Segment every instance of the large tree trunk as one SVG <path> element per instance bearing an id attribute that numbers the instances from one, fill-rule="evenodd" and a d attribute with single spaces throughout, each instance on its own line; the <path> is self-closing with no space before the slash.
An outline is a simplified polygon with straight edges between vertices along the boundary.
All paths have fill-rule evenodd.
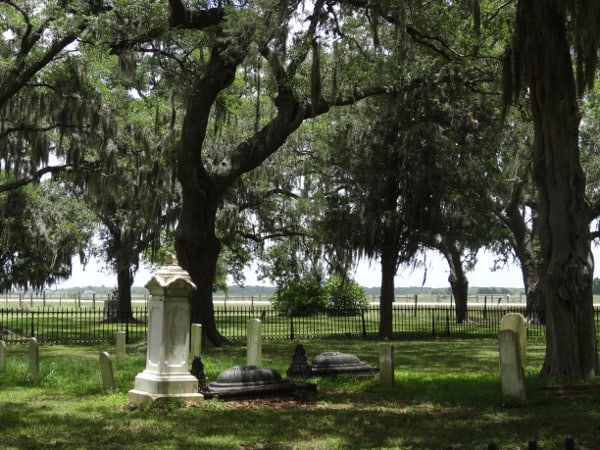
<path id="1" fill-rule="evenodd" d="M 184 195 L 180 219 L 177 230 L 176 248 L 179 264 L 188 271 L 197 288 L 191 299 L 191 323 L 201 323 L 203 332 L 203 345 L 210 346 L 221 346 L 229 341 L 218 330 L 215 320 L 213 300 L 213 284 L 217 266 L 217 262 L 220 251 L 220 243 L 215 235 L 214 222 L 216 211 L 215 207 L 207 208 L 200 200 L 206 196 L 194 196 Z"/>
<path id="2" fill-rule="evenodd" d="M 544 285 L 541 280 L 540 267 L 533 248 L 533 234 L 527 225 L 523 214 L 520 209 L 522 202 L 521 196 L 523 185 L 518 184 L 514 186 L 511 198 L 505 208 L 504 214 L 500 217 L 511 233 L 510 243 L 517 259 L 519 260 L 526 294 L 526 315 L 529 321 L 545 324 L 545 308 Z"/>
<path id="3" fill-rule="evenodd" d="M 291 81 L 299 67 L 293 64 L 286 70 L 271 49 L 266 46 L 260 49 L 263 55 L 270 63 L 276 73 L 277 95 L 273 102 L 278 112 L 264 127 L 226 153 L 218 164 L 211 161 L 209 170 L 204 164 L 202 153 L 211 109 L 219 93 L 231 85 L 235 78 L 237 67 L 244 59 L 250 46 L 252 33 L 228 34 L 228 30 L 221 30 L 224 34 L 217 39 L 203 73 L 196 79 L 188 101 L 182 127 L 181 139 L 177 152 L 177 176 L 182 188 L 182 201 L 181 214 L 176 235 L 176 251 L 181 266 L 190 273 L 192 280 L 198 288 L 193 297 L 192 308 L 192 320 L 203 324 L 203 344 L 221 345 L 227 340 L 218 332 L 215 322 L 212 291 L 220 245 L 215 233 L 215 221 L 218 206 L 227 190 L 236 179 L 257 167 L 281 147 L 288 137 L 307 119 L 327 112 L 329 105 L 320 100 L 315 104 L 302 103 L 297 99 Z M 169 1 L 171 8 L 171 25 L 200 28 L 220 22 L 225 12 L 220 9 L 199 15 L 187 10 L 180 0 Z M 310 46 L 305 46 L 297 55 L 296 62 L 301 62 L 307 56 Z M 312 14 L 309 26 L 315 30 L 321 15 Z"/>
<path id="4" fill-rule="evenodd" d="M 468 321 L 468 287 L 469 283 L 463 268 L 460 252 L 454 245 L 448 245 L 445 249 L 444 254 L 449 265 L 450 273 L 448 278 L 455 301 L 456 313 L 456 322 L 460 324 Z"/>
<path id="5" fill-rule="evenodd" d="M 546 355 L 540 376 L 547 378 L 563 377 L 572 381 L 585 379 L 598 371 L 596 336 L 593 315 L 593 297 L 592 292 L 593 260 L 590 247 L 589 230 L 590 207 L 585 198 L 585 177 L 579 162 L 578 134 L 579 116 L 570 48 L 566 39 L 565 18 L 562 11 L 549 1 L 523 1 L 523 13 L 529 29 L 529 54 L 523 56 L 530 59 L 530 93 L 535 131 L 534 176 L 538 190 L 538 224 L 541 241 L 546 300 Z"/>
<path id="6" fill-rule="evenodd" d="M 133 274 L 128 264 L 124 266 L 119 266 L 117 270 L 117 279 L 118 301 L 116 316 L 116 321 L 122 323 L 129 322 L 133 320 L 131 300 L 131 287 L 133 283 Z"/>
<path id="7" fill-rule="evenodd" d="M 177 177 L 181 185 L 182 195 L 181 211 L 176 233 L 175 247 L 179 264 L 187 271 L 197 288 L 191 299 L 191 322 L 202 324 L 203 334 L 203 345 L 222 345 L 228 340 L 219 333 L 215 321 L 212 291 L 220 248 L 220 244 L 215 234 L 215 224 L 217 208 L 227 187 L 213 174 L 209 174 L 204 166 L 202 152 L 211 108 L 219 93 L 233 82 L 237 63 L 234 59 L 226 63 L 219 53 L 219 48 L 215 48 L 203 76 L 197 80 L 193 95 L 189 98 L 182 126 L 181 140 L 177 154 Z"/>

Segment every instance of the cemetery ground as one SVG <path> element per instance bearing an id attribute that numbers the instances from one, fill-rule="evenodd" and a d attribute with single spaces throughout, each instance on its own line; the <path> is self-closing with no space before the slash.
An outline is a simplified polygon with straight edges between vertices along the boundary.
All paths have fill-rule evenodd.
<path id="1" fill-rule="evenodd" d="M 366 448 L 427 449 L 485 449 L 491 440 L 501 449 L 527 448 L 529 439 L 536 439 L 540 449 L 564 449 L 565 438 L 572 435 L 577 449 L 600 449 L 600 404 L 597 393 L 564 398 L 545 394 L 536 375 L 543 361 L 544 343 L 538 340 L 528 342 L 526 374 L 527 400 L 523 402 L 502 397 L 498 365 L 498 341 L 493 339 L 394 340 L 395 384 L 390 390 L 381 387 L 377 376 L 371 379 L 341 376 L 334 380 L 316 378 L 310 380 L 318 385 L 317 393 L 305 393 L 293 398 L 231 401 L 205 400 L 199 407 L 166 402 L 143 406 L 127 405 L 127 391 L 133 388 L 135 375 L 145 367 L 146 349 L 142 346 L 130 346 L 125 359 L 115 359 L 115 348 L 108 346 L 40 346 L 40 381 L 33 381 L 28 374 L 27 345 L 14 344 L 7 347 L 5 370 L 0 371 L 0 449 L 76 448 L 97 449 L 178 449 L 195 448 L 218 449 L 356 449 Z M 378 340 L 323 339 L 303 341 L 309 359 L 327 350 L 352 353 L 371 366 L 378 365 Z M 208 380 L 213 382 L 221 371 L 245 363 L 246 343 L 236 343 L 226 347 L 209 349 L 202 355 Z M 290 364 L 296 341 L 264 341 L 262 351 L 262 366 L 273 368 L 284 374 Z M 98 358 L 101 351 L 110 352 L 113 362 L 116 392 L 103 392 Z"/>

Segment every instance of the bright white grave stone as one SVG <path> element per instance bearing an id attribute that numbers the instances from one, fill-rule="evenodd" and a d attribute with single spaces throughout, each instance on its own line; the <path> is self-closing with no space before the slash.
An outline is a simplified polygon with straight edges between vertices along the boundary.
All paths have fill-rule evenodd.
<path id="1" fill-rule="evenodd" d="M 252 366 L 261 367 L 262 353 L 261 326 L 261 321 L 258 319 L 252 319 L 248 321 L 247 330 L 247 365 Z"/>
<path id="2" fill-rule="evenodd" d="M 150 402 L 165 398 L 181 400 L 187 402 L 200 402 L 204 397 L 198 393 L 198 380 L 187 370 L 190 345 L 190 296 L 196 288 L 192 282 L 188 273 L 178 266 L 175 257 L 168 252 L 165 258 L 165 266 L 160 267 L 145 286 L 150 292 L 147 354 L 146 369 L 136 376 L 133 390 L 129 391 L 129 401 L 133 403 Z"/>

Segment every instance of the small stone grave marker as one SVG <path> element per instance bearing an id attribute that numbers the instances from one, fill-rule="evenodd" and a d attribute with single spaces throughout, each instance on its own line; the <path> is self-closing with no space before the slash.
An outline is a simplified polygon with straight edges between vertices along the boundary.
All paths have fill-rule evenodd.
<path id="1" fill-rule="evenodd" d="M 1 371 L 5 370 L 6 364 L 6 343 L 2 340 L 0 340 L 0 371 Z"/>
<path id="2" fill-rule="evenodd" d="M 261 367 L 262 353 L 261 328 L 261 321 L 258 319 L 252 319 L 248 321 L 247 332 L 247 365 L 252 366 Z"/>
<path id="3" fill-rule="evenodd" d="M 380 381 L 380 385 L 385 388 L 389 388 L 393 387 L 394 383 L 394 368 L 393 345 L 386 343 L 381 343 L 379 346 L 379 365 Z"/>
<path id="4" fill-rule="evenodd" d="M 115 390 L 114 374 L 113 369 L 112 362 L 108 353 L 106 352 L 101 352 L 99 358 L 100 367 L 101 371 L 103 385 L 103 389 L 106 391 L 111 392 Z"/>
<path id="5" fill-rule="evenodd" d="M 506 329 L 500 331 L 498 336 L 499 342 L 500 364 L 501 382 L 503 395 L 517 398 L 521 400 L 525 400 L 524 371 L 521 362 L 521 358 L 519 344 L 519 338 L 516 332 L 511 330 Z"/>
<path id="6" fill-rule="evenodd" d="M 40 378 L 39 369 L 39 346 L 37 341 L 35 337 L 30 337 L 28 346 L 29 362 L 29 372 L 34 382 L 38 382 Z"/>
<path id="7" fill-rule="evenodd" d="M 117 331 L 116 334 L 116 358 L 119 359 L 124 359 L 126 356 L 126 332 L 124 331 Z"/>
<path id="8" fill-rule="evenodd" d="M 195 323 L 191 325 L 191 344 L 190 353 L 192 357 L 201 356 L 202 331 L 202 325 Z"/>
<path id="9" fill-rule="evenodd" d="M 523 368 L 526 366 L 526 356 L 527 336 L 526 321 L 524 315 L 517 313 L 508 313 L 502 318 L 499 330 L 506 330 L 506 329 L 514 331 L 517 335 L 521 360 L 521 364 Z"/>

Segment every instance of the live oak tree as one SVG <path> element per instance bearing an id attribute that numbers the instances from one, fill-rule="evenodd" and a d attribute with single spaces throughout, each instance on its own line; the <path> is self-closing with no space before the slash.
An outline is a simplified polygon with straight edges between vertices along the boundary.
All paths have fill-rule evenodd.
<path id="1" fill-rule="evenodd" d="M 87 249 L 95 228 L 94 215 L 84 204 L 73 196 L 65 187 L 51 181 L 29 183 L 25 186 L 0 193 L 0 292 L 15 289 L 40 291 L 47 286 L 69 278 L 72 270 L 72 255 L 80 254 L 82 262 L 86 261 Z"/>
<path id="2" fill-rule="evenodd" d="M 5 191 L 39 179 L 45 174 L 74 169 L 75 166 L 85 167 L 85 162 L 78 157 L 79 148 L 73 140 L 67 145 L 62 145 L 62 139 L 52 140 L 52 134 L 62 137 L 77 134 L 83 127 L 94 128 L 101 125 L 104 121 L 92 106 L 92 99 L 83 99 L 84 95 L 78 92 L 77 77 L 69 63 L 74 43 L 93 26 L 95 19 L 105 13 L 107 8 L 102 2 L 72 1 L 18 2 L 0 1 L 0 159 L 9 173 L 0 186 L 0 191 Z M 62 159 L 53 163 L 50 154 Z"/>
<path id="3" fill-rule="evenodd" d="M 540 280 L 539 238 L 537 235 L 535 189 L 532 178 L 532 155 L 533 129 L 524 99 L 509 114 L 502 129 L 501 150 L 498 165 L 501 174 L 497 179 L 491 192 L 497 217 L 506 231 L 495 243 L 492 247 L 497 257 L 496 265 L 500 266 L 509 262 L 511 256 L 519 263 L 526 295 L 526 318 L 532 322 L 545 323 L 544 287 Z"/>
<path id="4" fill-rule="evenodd" d="M 499 60 L 497 50 L 472 39 L 472 22 L 464 20 L 463 9 L 445 6 L 439 10 L 427 10 L 405 19 L 406 34 L 400 47 L 389 46 L 401 62 L 398 71 L 404 90 L 397 95 L 369 100 L 366 108 L 353 107 L 351 114 L 332 121 L 339 134 L 326 166 L 332 166 L 334 189 L 330 186 L 330 209 L 325 228 L 331 231 L 324 239 L 337 243 L 336 248 L 370 258 L 379 258 L 382 264 L 380 337 L 391 337 L 392 317 L 391 310 L 394 297 L 394 277 L 400 264 L 410 263 L 421 248 L 435 248 L 447 258 L 451 273 L 449 278 L 457 303 L 457 321 L 465 321 L 468 284 L 465 273 L 473 265 L 476 250 L 494 240 L 495 221 L 489 195 L 489 180 L 496 172 L 499 106 L 498 74 Z M 384 42 L 385 30 L 382 26 L 379 42 Z"/>
<path id="5" fill-rule="evenodd" d="M 160 93 L 165 92 L 161 78 L 163 73 L 158 74 L 150 61 L 143 61 L 139 70 L 144 75 L 138 80 L 131 80 L 123 76 L 118 68 L 117 58 L 89 48 L 81 48 L 86 80 L 97 94 L 102 110 L 110 112 L 114 126 L 96 131 L 97 137 L 89 141 L 88 158 L 96 154 L 97 167 L 95 171 L 70 174 L 68 178 L 79 194 L 94 211 L 100 224 L 98 235 L 100 241 L 98 257 L 106 261 L 108 267 L 117 273 L 117 298 L 116 321 L 124 322 L 132 320 L 131 297 L 131 288 L 142 257 L 147 253 L 151 255 L 158 250 L 163 232 L 174 225 L 178 212 L 176 205 L 178 195 L 172 169 L 169 164 L 174 143 L 175 128 L 177 124 L 176 103 Z M 99 139 L 107 142 L 107 156 L 100 155 L 94 144 Z"/>
<path id="6" fill-rule="evenodd" d="M 187 31 L 203 37 L 205 44 L 193 54 L 198 68 L 197 74 L 188 80 L 185 112 L 176 154 L 177 177 L 181 186 L 182 201 L 176 236 L 176 248 L 179 262 L 190 274 L 197 287 L 192 300 L 192 320 L 202 323 L 207 343 L 218 345 L 224 342 L 215 324 L 212 291 L 220 245 L 215 226 L 217 211 L 227 191 L 239 177 L 257 167 L 280 148 L 286 140 L 304 121 L 325 113 L 333 106 L 349 104 L 373 92 L 382 92 L 385 79 L 379 77 L 377 86 L 360 77 L 365 71 L 350 73 L 346 70 L 374 64 L 356 46 L 351 37 L 340 33 L 342 23 L 359 27 L 353 8 L 336 6 L 320 0 L 309 6 L 296 2 L 235 3 L 209 8 L 188 9 L 180 0 L 170 0 L 169 28 L 174 33 Z M 261 120 L 259 128 L 248 130 L 242 139 L 212 158 L 207 157 L 204 149 L 212 112 L 222 93 L 230 87 L 249 56 L 258 56 L 265 63 L 260 72 L 268 96 L 263 97 L 273 104 L 273 113 Z M 337 67 L 326 70 L 319 65 L 320 48 L 327 43 L 321 40 L 327 34 L 336 36 L 344 53 L 345 61 L 337 61 Z M 293 23 L 299 24 L 299 29 L 289 29 Z M 251 91 L 246 95 L 257 95 Z"/>
<path id="7" fill-rule="evenodd" d="M 541 375 L 546 378 L 558 377 L 573 380 L 583 380 L 599 372 L 596 333 L 594 321 L 592 286 L 594 263 L 590 248 L 590 233 L 589 226 L 592 210 L 585 194 L 585 176 L 580 163 L 579 140 L 580 111 L 577 101 L 593 81 L 597 67 L 600 38 L 600 6 L 599 2 L 550 0 L 518 1 L 514 40 L 507 53 L 506 80 L 505 90 L 508 99 L 525 85 L 528 89 L 534 126 L 533 174 L 537 190 L 537 221 L 541 246 L 542 267 L 541 280 L 545 287 L 546 305 L 546 353 Z"/>

